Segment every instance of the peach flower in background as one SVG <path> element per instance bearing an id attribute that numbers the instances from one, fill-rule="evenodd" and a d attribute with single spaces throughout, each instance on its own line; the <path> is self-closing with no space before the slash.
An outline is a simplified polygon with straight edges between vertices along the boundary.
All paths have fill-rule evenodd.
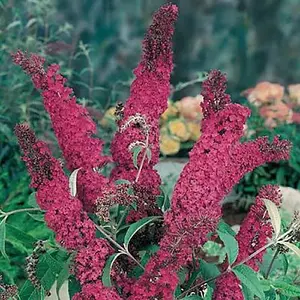
<path id="1" fill-rule="evenodd" d="M 241 94 L 244 96 L 246 96 L 250 103 L 252 103 L 257 106 L 261 106 L 261 105 L 270 103 L 270 102 L 274 103 L 278 102 L 282 100 L 284 95 L 284 87 L 279 84 L 270 83 L 270 82 L 265 81 L 259 83 L 253 88 L 248 89 Z"/>
<path id="2" fill-rule="evenodd" d="M 199 95 L 195 97 L 190 97 L 190 96 L 182 98 L 180 101 L 176 102 L 176 105 L 179 111 L 180 115 L 189 120 L 201 120 L 202 118 L 202 113 L 201 109 L 200 104 L 203 100 L 203 99 L 202 95 Z"/>
<path id="3" fill-rule="evenodd" d="M 276 126 L 278 122 L 284 122 L 291 123 L 292 121 L 293 112 L 290 107 L 281 101 L 274 104 L 275 105 L 263 106 L 260 110 L 260 115 L 266 119 L 265 125 L 272 128 Z"/>
<path id="4" fill-rule="evenodd" d="M 300 105 L 300 84 L 293 84 L 288 86 L 288 90 L 290 99 L 295 101 L 297 105 Z"/>

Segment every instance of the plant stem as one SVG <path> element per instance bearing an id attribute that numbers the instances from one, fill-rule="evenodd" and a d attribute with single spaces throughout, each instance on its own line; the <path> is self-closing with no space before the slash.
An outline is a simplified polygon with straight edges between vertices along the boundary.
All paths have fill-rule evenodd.
<path id="1" fill-rule="evenodd" d="M 1 218 L 3 216 L 7 217 L 13 214 L 18 213 L 32 211 L 42 211 L 38 208 L 23 208 L 25 209 L 20 209 L 7 212 L 5 212 L 1 210 L 0 209 L 0 214 Z"/>
<path id="2" fill-rule="evenodd" d="M 97 225 L 95 223 L 96 228 L 108 239 L 111 243 L 119 249 L 120 253 L 126 254 L 129 257 L 134 261 L 135 261 L 138 266 L 140 266 L 144 271 L 144 267 L 140 264 L 140 262 L 135 259 L 128 250 L 124 248 L 115 241 L 102 227 L 103 226 Z"/>
<path id="3" fill-rule="evenodd" d="M 266 273 L 265 278 L 266 279 L 267 279 L 270 273 L 274 262 L 276 258 L 279 253 L 279 249 L 278 246 L 273 256 L 269 266 Z"/>
<path id="4" fill-rule="evenodd" d="M 220 274 L 214 277 L 207 280 L 201 282 L 195 285 L 184 292 L 177 297 L 176 299 L 181 299 L 187 294 L 193 291 L 194 291 L 194 289 L 212 281 L 216 279 L 220 276 L 222 276 L 232 271 L 232 269 L 236 267 L 245 263 L 254 257 L 258 254 L 274 244 L 274 242 L 270 242 L 253 253 L 249 256 L 243 260 L 235 264 L 228 268 Z"/>
<path id="5" fill-rule="evenodd" d="M 134 182 L 137 183 L 139 178 L 144 164 L 147 154 L 147 150 L 149 146 L 149 134 L 147 134 L 145 145 L 145 148 L 141 163 L 139 167 L 138 174 L 137 172 L 136 178 Z"/>

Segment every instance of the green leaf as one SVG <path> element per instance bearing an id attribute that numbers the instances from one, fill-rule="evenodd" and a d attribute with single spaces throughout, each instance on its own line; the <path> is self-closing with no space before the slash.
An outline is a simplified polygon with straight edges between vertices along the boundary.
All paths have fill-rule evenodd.
<path id="1" fill-rule="evenodd" d="M 21 300 L 37 300 L 41 299 L 41 291 L 37 289 L 33 286 L 29 280 L 27 280 L 23 285 L 19 293 L 19 296 Z"/>
<path id="2" fill-rule="evenodd" d="M 248 287 L 243 284 L 242 285 L 242 291 L 244 296 L 244 300 L 252 300 L 254 299 L 254 295 Z"/>
<path id="3" fill-rule="evenodd" d="M 28 200 L 28 205 L 34 208 L 39 208 L 39 207 L 36 200 L 36 193 L 34 192 L 30 194 Z"/>
<path id="4" fill-rule="evenodd" d="M 44 217 L 44 215 L 39 213 L 35 214 L 29 213 L 27 213 L 31 218 L 39 222 L 45 222 Z"/>
<path id="5" fill-rule="evenodd" d="M 294 284 L 290 284 L 284 281 L 277 280 L 279 281 L 272 282 L 272 284 L 278 291 L 279 289 L 280 294 L 282 294 L 289 297 L 299 297 L 300 295 L 300 287 Z"/>
<path id="6" fill-rule="evenodd" d="M 201 261 L 199 270 L 194 271 L 191 276 L 187 284 L 187 288 L 190 288 L 191 286 L 198 277 L 200 277 L 204 280 L 207 280 L 214 277 L 218 276 L 220 273 L 220 272 L 217 266 L 213 264 L 210 264 L 204 261 Z M 208 283 L 208 285 L 214 287 L 214 282 L 212 281 Z"/>
<path id="7" fill-rule="evenodd" d="M 69 180 L 69 185 L 70 193 L 72 197 L 75 197 L 77 193 L 77 177 L 78 173 L 81 168 L 77 168 L 79 169 L 75 169 L 71 174 Z"/>
<path id="8" fill-rule="evenodd" d="M 146 150 L 146 154 L 148 159 L 148 163 L 151 161 L 152 153 L 150 148 L 147 148 Z"/>
<path id="9" fill-rule="evenodd" d="M 116 186 L 117 185 L 124 184 L 130 184 L 131 186 L 131 182 L 129 180 L 123 179 L 119 179 L 115 181 Z"/>
<path id="10" fill-rule="evenodd" d="M 181 299 L 186 300 L 199 300 L 203 299 L 201 296 L 197 295 L 191 295 L 187 296 Z"/>
<path id="11" fill-rule="evenodd" d="M 59 294 L 59 292 L 64 283 L 67 281 L 70 276 L 69 270 L 69 266 L 72 260 L 72 256 L 71 255 L 65 264 L 64 264 L 63 268 L 60 272 L 57 277 L 56 294 L 57 294 L 58 300 L 61 300 Z"/>
<path id="12" fill-rule="evenodd" d="M 134 149 L 131 150 L 133 154 L 133 163 L 136 169 L 137 168 L 138 170 L 138 157 L 140 153 L 143 148 L 142 146 L 138 145 L 132 148 Z"/>
<path id="13" fill-rule="evenodd" d="M 46 260 L 46 259 L 45 255 L 41 257 L 40 260 L 37 265 L 37 269 L 36 273 L 38 278 L 40 281 L 43 288 L 47 291 L 49 291 L 54 283 L 56 279 L 56 272 L 54 272 L 48 264 Z"/>
<path id="14" fill-rule="evenodd" d="M 236 234 L 236 232 L 229 226 L 231 225 L 229 225 L 222 220 L 221 220 L 218 225 L 218 231 L 220 231 L 224 233 L 227 233 L 233 236 L 237 235 Z"/>
<path id="15" fill-rule="evenodd" d="M 142 228 L 146 225 L 160 218 L 156 216 L 150 216 L 152 217 L 147 217 L 140 220 L 132 224 L 131 224 L 126 233 L 124 239 L 124 245 L 125 249 L 128 249 L 128 246 L 130 241 L 135 234 Z"/>
<path id="16" fill-rule="evenodd" d="M 236 259 L 238 254 L 239 246 L 238 248 L 238 243 L 232 235 L 228 233 L 224 233 L 224 232 L 218 230 L 217 232 L 219 237 L 222 241 L 224 244 L 228 258 L 228 261 L 230 265 L 232 265 Z"/>
<path id="17" fill-rule="evenodd" d="M 286 275 L 288 270 L 289 264 L 288 260 L 285 253 L 283 253 L 279 256 L 281 256 L 281 259 L 284 271 L 284 275 Z"/>
<path id="18" fill-rule="evenodd" d="M 293 244 L 289 242 L 278 242 L 281 244 L 285 246 L 291 250 L 293 252 L 299 257 L 300 257 L 300 249 L 296 246 Z"/>
<path id="19" fill-rule="evenodd" d="M 8 259 L 8 257 L 5 250 L 6 233 L 6 219 L 5 217 L 1 220 L 0 227 L 0 251 L 4 258 L 7 259 Z"/>
<path id="20" fill-rule="evenodd" d="M 52 270 L 53 273 L 58 274 L 59 274 L 64 267 L 64 264 L 61 262 L 60 262 L 54 258 L 48 253 L 46 253 L 43 257 L 51 270 Z"/>
<path id="21" fill-rule="evenodd" d="M 277 239 L 280 233 L 281 225 L 281 219 L 279 211 L 275 203 L 267 199 L 263 199 L 264 202 L 266 207 L 274 230 L 275 236 L 276 240 Z"/>
<path id="22" fill-rule="evenodd" d="M 34 245 L 37 241 L 37 239 L 15 227 L 9 224 L 6 224 L 6 240 L 10 242 L 11 244 L 16 245 L 21 244 L 27 248 L 32 249 Z"/>
<path id="23" fill-rule="evenodd" d="M 257 274 L 254 270 L 249 267 L 245 265 L 241 265 L 232 269 L 232 270 L 239 279 L 241 282 L 243 284 L 255 295 L 259 297 L 259 299 L 265 299 L 265 295 L 261 286 L 260 283 L 259 279 L 257 278 Z"/>
<path id="24" fill-rule="evenodd" d="M 111 287 L 112 285 L 110 273 L 111 273 L 112 267 L 114 263 L 119 256 L 123 254 L 124 253 L 116 253 L 112 255 L 108 258 L 108 259 L 103 270 L 102 277 L 102 282 L 104 286 Z"/>
<path id="25" fill-rule="evenodd" d="M 70 277 L 68 281 L 68 291 L 70 299 L 72 299 L 75 294 L 79 292 L 80 292 L 81 288 L 80 283 L 76 280 L 74 276 L 73 275 L 71 276 Z"/>
<path id="26" fill-rule="evenodd" d="M 170 209 L 171 203 L 170 205 L 170 200 L 168 195 L 162 186 L 161 188 L 160 186 L 161 193 L 162 194 L 156 197 L 156 201 L 158 206 L 162 211 L 163 213 Z"/>

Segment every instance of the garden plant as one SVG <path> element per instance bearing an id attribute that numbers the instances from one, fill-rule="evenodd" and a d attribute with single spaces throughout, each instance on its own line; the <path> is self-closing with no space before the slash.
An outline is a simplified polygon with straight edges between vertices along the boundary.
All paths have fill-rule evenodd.
<path id="1" fill-rule="evenodd" d="M 247 173 L 264 164 L 289 159 L 292 144 L 276 135 L 271 141 L 268 137 L 260 137 L 251 141 L 241 142 L 246 121 L 250 114 L 250 108 L 234 103 L 226 92 L 226 77 L 218 70 L 211 70 L 202 84 L 202 114 L 201 135 L 189 153 L 189 160 L 176 183 L 171 200 L 162 192 L 160 176 L 154 167 L 159 162 L 160 146 L 160 117 L 167 108 L 170 89 L 170 77 L 173 67 L 171 42 L 178 11 L 176 5 L 168 4 L 161 7 L 153 16 L 153 21 L 144 38 L 141 62 L 134 71 L 135 79 L 132 83 L 129 98 L 124 105 L 119 104 L 115 111 L 117 131 L 111 143 L 111 156 L 102 155 L 103 142 L 95 137 L 96 126 L 85 107 L 77 103 L 72 89 L 68 87 L 56 64 L 45 67 L 45 59 L 41 56 L 18 50 L 12 54 L 12 60 L 30 77 L 36 89 L 40 92 L 61 152 L 62 157 L 55 159 L 46 143 L 38 138 L 27 122 L 15 126 L 15 133 L 31 178 L 31 186 L 36 191 L 31 197 L 31 207 L 0 212 L 0 252 L 7 260 L 5 237 L 15 229 L 7 224 L 8 218 L 27 213 L 40 222 L 44 222 L 54 232 L 55 240 L 49 232 L 49 239 L 37 240 L 29 236 L 20 235 L 19 240 L 32 245 L 32 254 L 25 259 L 28 279 L 19 290 L 13 285 L 0 282 L 0 298 L 5 299 L 44 299 L 55 282 L 57 295 L 64 282 L 68 281 L 69 296 L 73 299 L 116 300 L 120 299 L 137 300 L 145 299 L 160 300 L 185 299 L 287 299 L 300 296 L 300 288 L 295 281 L 283 279 L 287 271 L 286 266 L 280 275 L 274 278 L 270 276 L 274 262 L 280 256 L 287 266 L 285 254 L 290 251 L 299 257 L 300 221 L 297 211 L 289 222 L 282 222 L 280 212 L 281 197 L 278 186 L 266 185 L 261 188 L 237 234 L 222 219 L 222 200 Z M 221 245 L 226 254 L 217 261 L 210 261 L 205 246 L 209 242 Z M 103 170 L 108 165 L 113 166 L 109 176 L 104 175 Z M 264 255 L 271 252 L 272 259 L 265 262 Z"/>

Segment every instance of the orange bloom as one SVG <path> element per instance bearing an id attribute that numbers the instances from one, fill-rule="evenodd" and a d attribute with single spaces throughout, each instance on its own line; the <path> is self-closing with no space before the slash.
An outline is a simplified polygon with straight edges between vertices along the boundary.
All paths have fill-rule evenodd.
<path id="1" fill-rule="evenodd" d="M 260 109 L 260 115 L 265 118 L 266 118 L 266 126 L 271 127 L 275 127 L 278 122 L 291 122 L 293 113 L 291 109 L 284 103 L 281 101 L 274 104 L 275 105 L 265 106 Z"/>
<path id="2" fill-rule="evenodd" d="M 293 85 L 289 85 L 288 88 L 289 96 L 291 99 L 296 101 L 299 106 L 300 104 L 300 84 L 291 84 Z"/>
<path id="3" fill-rule="evenodd" d="M 185 118 L 189 120 L 198 120 L 202 119 L 202 113 L 201 109 L 200 104 L 203 100 L 203 99 L 202 95 L 199 95 L 195 97 L 185 97 L 176 103 L 176 105 L 178 109 L 180 114 Z"/>
<path id="4" fill-rule="evenodd" d="M 261 105 L 270 103 L 275 103 L 282 100 L 282 99 L 284 95 L 284 87 L 278 84 L 276 84 L 265 81 L 266 82 L 261 82 L 257 84 L 254 88 L 249 89 L 243 92 L 242 95 L 246 96 L 249 101 L 250 102 L 257 106 L 261 106 Z"/>

